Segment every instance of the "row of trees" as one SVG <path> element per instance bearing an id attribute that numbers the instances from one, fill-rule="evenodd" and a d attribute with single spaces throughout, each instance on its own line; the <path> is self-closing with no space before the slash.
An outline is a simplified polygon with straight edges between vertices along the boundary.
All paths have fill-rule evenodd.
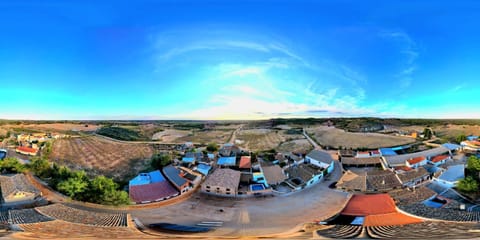
<path id="1" fill-rule="evenodd" d="M 103 176 L 98 176 L 91 178 L 87 175 L 85 171 L 75 171 L 63 166 L 59 166 L 55 163 L 51 163 L 45 158 L 36 157 L 32 159 L 30 164 L 25 165 L 21 163 L 15 158 L 7 158 L 0 162 L 0 171 L 7 173 L 22 173 L 28 170 L 32 171 L 37 176 L 47 181 L 51 187 L 75 200 L 110 205 L 122 205 L 129 204 L 130 200 L 127 192 L 119 190 L 119 185 L 113 179 Z"/>
<path id="2" fill-rule="evenodd" d="M 475 193 L 479 192 L 480 170 L 480 158 L 479 158 L 475 156 L 470 156 L 467 161 L 467 165 L 465 173 L 465 178 L 459 181 L 457 188 L 459 190 L 466 193 Z"/>

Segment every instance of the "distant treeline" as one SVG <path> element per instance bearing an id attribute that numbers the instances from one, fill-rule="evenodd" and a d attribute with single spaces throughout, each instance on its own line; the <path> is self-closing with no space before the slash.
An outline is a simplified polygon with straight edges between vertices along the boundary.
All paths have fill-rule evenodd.
<path id="1" fill-rule="evenodd" d="M 97 134 L 98 134 L 109 137 L 115 139 L 127 141 L 141 141 L 148 140 L 148 138 L 144 136 L 140 133 L 134 130 L 124 128 L 120 127 L 114 127 L 110 126 L 108 127 L 103 127 L 97 130 Z"/>

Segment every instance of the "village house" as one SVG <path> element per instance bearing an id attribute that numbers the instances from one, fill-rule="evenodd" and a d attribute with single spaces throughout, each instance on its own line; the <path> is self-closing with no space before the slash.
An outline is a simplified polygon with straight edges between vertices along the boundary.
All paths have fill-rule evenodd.
<path id="1" fill-rule="evenodd" d="M 406 166 L 412 168 L 417 168 L 426 164 L 427 164 L 427 158 L 424 156 L 420 156 L 418 157 L 412 158 L 406 161 Z"/>
<path id="2" fill-rule="evenodd" d="M 212 194 L 222 196 L 235 197 L 238 193 L 239 182 L 240 183 L 241 172 L 230 169 L 223 169 L 219 168 L 214 171 L 205 181 L 201 186 L 201 191 L 208 194 Z"/>
<path id="3" fill-rule="evenodd" d="M 131 200 L 137 204 L 142 203 L 146 203 L 165 200 L 173 197 L 178 195 L 179 193 L 166 179 L 160 171 L 156 170 L 148 173 L 141 173 L 133 179 L 129 181 L 129 195 Z"/>
<path id="4" fill-rule="evenodd" d="M 177 189 L 182 194 L 188 191 L 191 187 L 191 185 L 189 181 L 185 178 L 184 177 L 186 174 L 176 167 L 171 165 L 167 166 L 162 169 L 163 173 L 166 177 Z"/>
<path id="5" fill-rule="evenodd" d="M 435 166 L 437 166 L 447 163 L 445 162 L 449 160 L 452 158 L 448 155 L 441 155 L 433 157 L 429 160 L 429 164 L 430 163 Z"/>
<path id="6" fill-rule="evenodd" d="M 16 152 L 22 154 L 32 156 L 36 156 L 38 153 L 38 149 L 33 148 L 24 146 L 20 146 L 16 148 Z"/>
<path id="7" fill-rule="evenodd" d="M 333 159 L 329 153 L 324 151 L 314 150 L 311 151 L 311 152 L 306 155 L 305 162 L 308 163 L 312 164 L 318 167 L 326 169 L 328 175 L 330 173 L 334 170 L 334 163 Z"/>

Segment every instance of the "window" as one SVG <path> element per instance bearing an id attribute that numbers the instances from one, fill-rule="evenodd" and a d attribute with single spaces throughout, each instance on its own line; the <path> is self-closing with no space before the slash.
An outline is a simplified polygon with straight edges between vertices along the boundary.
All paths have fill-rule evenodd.
<path id="1" fill-rule="evenodd" d="M 228 192 L 225 194 L 229 195 L 232 193 Z"/>
<path id="2" fill-rule="evenodd" d="M 210 189 L 210 186 L 206 186 L 207 189 Z"/>
<path id="3" fill-rule="evenodd" d="M 226 188 L 226 191 L 230 191 L 230 189 L 228 188 Z"/>
<path id="4" fill-rule="evenodd" d="M 210 192 L 210 190 L 206 190 L 206 192 Z"/>

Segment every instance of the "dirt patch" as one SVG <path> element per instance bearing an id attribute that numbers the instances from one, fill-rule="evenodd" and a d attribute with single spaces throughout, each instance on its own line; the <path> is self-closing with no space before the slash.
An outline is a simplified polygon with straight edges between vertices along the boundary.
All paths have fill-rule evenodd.
<path id="1" fill-rule="evenodd" d="M 262 128 L 258 129 L 250 129 L 240 130 L 237 135 L 236 138 L 238 145 L 244 148 L 248 149 L 252 151 L 258 151 L 267 150 L 279 147 L 283 143 L 288 141 L 292 141 L 298 139 L 304 139 L 304 135 L 294 134 L 286 134 L 284 130 L 277 130 Z"/>
<path id="2" fill-rule="evenodd" d="M 74 169 L 82 169 L 95 174 L 104 174 L 122 180 L 125 176 L 129 176 L 138 172 L 148 164 L 148 159 L 153 155 L 153 148 L 146 144 L 133 144 L 116 142 L 93 136 L 87 137 L 80 137 L 60 139 L 54 141 L 51 157 L 52 160 L 60 164 L 64 164 Z"/>
<path id="3" fill-rule="evenodd" d="M 323 146 L 328 146 L 336 148 L 340 146 L 354 149 L 359 148 L 366 148 L 373 149 L 383 147 L 389 147 L 394 146 L 403 145 L 415 142 L 415 139 L 404 137 L 394 136 L 376 133 L 358 133 L 346 132 L 343 130 L 332 127 L 318 126 L 319 127 L 308 128 L 306 132 L 313 134 L 314 139 Z"/>
<path id="4" fill-rule="evenodd" d="M 454 138 L 462 134 L 467 136 L 472 134 L 477 136 L 480 135 L 480 126 L 478 125 L 454 125 L 448 124 L 450 125 L 442 126 L 438 126 L 433 128 L 437 135 L 441 137 L 450 137 Z"/>
<path id="5" fill-rule="evenodd" d="M 298 139 L 296 140 L 288 141 L 281 144 L 276 149 L 276 151 L 281 152 L 308 152 L 313 149 L 313 147 L 309 142 L 307 139 Z"/>
<path id="6" fill-rule="evenodd" d="M 177 142 L 176 140 L 183 137 L 187 136 L 190 134 L 192 134 L 192 131 L 184 130 L 166 129 L 166 130 L 158 132 L 153 135 L 152 140 L 157 140 L 159 141 L 168 143 Z"/>
<path id="7" fill-rule="evenodd" d="M 182 142 L 190 142 L 208 144 L 206 143 L 214 142 L 220 144 L 226 143 L 229 139 L 232 134 L 233 130 L 234 129 L 230 130 L 211 130 L 197 131 L 193 131 L 192 134 L 177 139 L 177 141 Z"/>

